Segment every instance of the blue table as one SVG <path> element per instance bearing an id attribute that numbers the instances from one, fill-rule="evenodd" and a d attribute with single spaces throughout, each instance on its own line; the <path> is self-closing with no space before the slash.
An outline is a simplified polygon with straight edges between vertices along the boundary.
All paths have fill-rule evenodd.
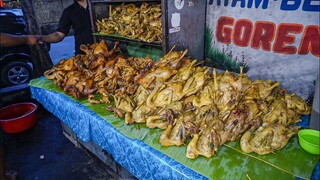
<path id="1" fill-rule="evenodd" d="M 122 134 L 109 123 L 98 115 L 80 103 L 72 100 L 67 96 L 60 93 L 36 87 L 30 86 L 32 97 L 42 104 L 46 109 L 56 116 L 74 132 L 80 140 L 87 142 L 92 141 L 112 155 L 115 161 L 119 163 L 135 176 L 141 179 L 208 179 L 208 178 L 187 167 L 155 149 L 145 144 L 143 141 L 129 138 Z M 311 178 L 312 179 L 319 179 L 319 161 Z"/>

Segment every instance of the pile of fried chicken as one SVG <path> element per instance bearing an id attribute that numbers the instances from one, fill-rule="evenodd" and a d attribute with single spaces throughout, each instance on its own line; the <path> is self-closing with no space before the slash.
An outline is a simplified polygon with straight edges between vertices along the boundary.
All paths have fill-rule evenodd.
<path id="1" fill-rule="evenodd" d="M 261 155 L 272 153 L 283 148 L 300 127 L 296 125 L 302 115 L 310 114 L 311 108 L 303 99 L 294 93 L 290 94 L 286 89 L 281 89 L 279 82 L 259 80 L 253 81 L 242 72 L 236 74 L 226 71 L 217 75 L 216 70 L 205 66 L 199 61 L 186 57 L 187 51 L 170 51 L 158 61 L 154 61 L 150 58 L 138 58 L 134 57 L 126 58 L 117 50 L 117 45 L 110 52 L 103 41 L 90 45 L 81 47 L 86 55 L 78 55 L 62 61 L 51 69 L 45 72 L 45 76 L 63 89 L 67 93 L 77 98 L 88 97 L 91 103 L 100 103 L 114 101 L 114 105 L 106 108 L 114 112 L 115 116 L 124 118 L 126 124 L 139 123 L 144 123 L 150 128 L 159 128 L 163 130 L 160 139 L 160 145 L 165 146 L 176 146 L 187 145 L 186 157 L 193 159 L 201 155 L 209 158 L 217 153 L 219 147 L 227 142 L 240 140 L 240 146 L 243 152 L 247 153 L 254 152 Z M 103 98 L 96 100 L 94 94 L 102 94 Z"/>
<path id="2" fill-rule="evenodd" d="M 159 3 L 148 3 L 144 2 L 140 5 L 133 3 L 123 3 L 120 5 L 114 5 L 111 9 L 109 13 L 109 17 L 98 20 L 96 22 L 97 29 L 99 33 L 104 34 L 118 34 L 121 36 L 139 40 L 150 43 L 156 41 L 162 41 L 162 24 L 161 17 L 162 19 L 161 4 Z"/>

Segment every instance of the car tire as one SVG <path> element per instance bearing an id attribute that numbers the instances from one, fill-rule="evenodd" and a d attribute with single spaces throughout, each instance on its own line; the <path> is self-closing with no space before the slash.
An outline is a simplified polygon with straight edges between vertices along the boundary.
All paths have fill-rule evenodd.
<path id="1" fill-rule="evenodd" d="M 4 66 L 1 71 L 1 79 L 4 85 L 6 86 L 17 85 L 29 82 L 31 80 L 32 76 L 32 70 L 30 66 L 25 62 L 20 62 L 14 61 L 16 62 L 11 62 L 5 65 Z"/>

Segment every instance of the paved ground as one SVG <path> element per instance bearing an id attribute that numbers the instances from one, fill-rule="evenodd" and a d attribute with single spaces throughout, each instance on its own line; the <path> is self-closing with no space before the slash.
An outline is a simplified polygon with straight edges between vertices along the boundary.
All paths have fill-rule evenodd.
<path id="1" fill-rule="evenodd" d="M 31 130 L 17 134 L 4 134 L 7 141 L 6 151 L 7 169 L 12 170 L 16 170 L 19 174 L 18 179 L 73 179 L 115 179 L 116 177 L 107 173 L 107 166 L 103 164 L 100 160 L 88 154 L 76 147 L 63 135 L 61 127 L 60 120 L 50 113 L 45 110 L 40 108 L 37 113 L 38 117 L 38 122 Z"/>

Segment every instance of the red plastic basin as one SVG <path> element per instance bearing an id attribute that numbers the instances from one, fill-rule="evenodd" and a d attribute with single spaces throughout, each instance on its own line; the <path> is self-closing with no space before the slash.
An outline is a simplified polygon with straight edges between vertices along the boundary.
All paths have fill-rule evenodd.
<path id="1" fill-rule="evenodd" d="M 16 133 L 24 131 L 34 126 L 36 122 L 36 115 L 35 110 L 36 112 L 37 107 L 35 104 L 27 102 L 23 102 L 25 103 L 18 103 L 11 105 L 5 107 L 0 109 L 0 126 L 3 130 L 4 132 L 9 133 Z"/>

